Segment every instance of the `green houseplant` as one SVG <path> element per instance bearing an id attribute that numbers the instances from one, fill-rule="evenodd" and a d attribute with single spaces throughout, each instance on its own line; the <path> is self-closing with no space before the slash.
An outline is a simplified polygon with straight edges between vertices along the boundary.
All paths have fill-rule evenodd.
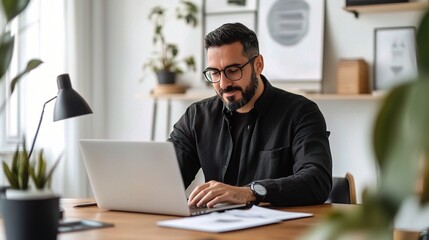
<path id="1" fill-rule="evenodd" d="M 422 19 L 418 28 L 417 39 L 417 51 L 419 70 L 419 76 L 416 80 L 397 86 L 390 90 L 384 100 L 376 118 L 373 134 L 373 143 L 377 164 L 379 168 L 379 183 L 376 189 L 367 189 L 363 194 L 361 207 L 352 212 L 335 211 L 326 221 L 309 233 L 307 238 L 328 239 L 338 239 L 358 235 L 360 239 L 392 239 L 394 222 L 400 208 L 406 199 L 412 196 L 419 196 L 421 205 L 429 203 L 429 106 L 429 58 L 429 11 L 427 11 Z M 419 186 L 419 190 L 416 194 L 416 186 Z"/>
<path id="2" fill-rule="evenodd" d="M 28 190 L 30 186 L 29 181 L 31 179 L 36 190 L 50 189 L 50 183 L 53 173 L 55 169 L 58 164 L 60 158 L 59 157 L 50 170 L 48 170 L 47 166 L 47 162 L 44 157 L 42 149 L 38 155 L 38 159 L 31 163 L 26 149 L 25 148 L 25 141 L 23 141 L 22 150 L 17 149 L 14 154 L 10 167 L 4 160 L 3 163 L 3 170 L 8 181 L 10 185 L 10 189 L 23 190 Z"/>
<path id="3" fill-rule="evenodd" d="M 4 79 L 4 77 L 10 65 L 12 59 L 14 48 L 15 42 L 15 38 L 12 34 L 9 28 L 10 23 L 20 14 L 24 11 L 29 4 L 30 0 L 2 0 L 0 6 L 3 9 L 0 9 L 0 16 L 4 16 L 6 20 L 5 26 L 1 26 L 2 30 L 0 37 L 0 84 Z M 43 62 L 38 59 L 31 59 L 27 64 L 26 68 L 20 73 L 12 79 L 10 87 L 10 96 L 15 91 L 15 87 L 18 82 L 23 76 L 39 66 Z M 3 99 L 0 105 L 0 114 L 4 111 L 6 104 L 6 99 Z"/>
<path id="4" fill-rule="evenodd" d="M 158 50 L 153 52 L 152 55 L 143 66 L 143 71 L 152 70 L 157 76 L 158 82 L 161 84 L 171 84 L 175 83 L 176 74 L 183 73 L 183 69 L 180 64 L 183 63 L 191 70 L 195 71 L 195 61 L 193 56 L 189 56 L 182 59 L 178 59 L 179 49 L 177 44 L 167 41 L 164 33 L 166 16 L 166 9 L 160 6 L 156 6 L 151 11 L 148 17 L 150 21 L 154 24 L 153 47 Z M 197 9 L 196 5 L 188 1 L 181 1 L 181 6 L 176 9 L 176 17 L 178 20 L 182 20 L 188 25 L 195 27 L 197 26 Z"/>

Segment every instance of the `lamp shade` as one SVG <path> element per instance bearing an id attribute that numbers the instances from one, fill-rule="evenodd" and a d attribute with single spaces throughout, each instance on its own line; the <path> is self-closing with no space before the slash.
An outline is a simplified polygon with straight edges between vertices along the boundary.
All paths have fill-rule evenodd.
<path id="1" fill-rule="evenodd" d="M 61 120 L 73 117 L 92 113 L 92 110 L 82 96 L 73 89 L 72 88 L 70 78 L 68 74 L 62 74 L 57 77 L 58 92 L 57 97 L 55 104 L 53 117 L 55 121 Z"/>

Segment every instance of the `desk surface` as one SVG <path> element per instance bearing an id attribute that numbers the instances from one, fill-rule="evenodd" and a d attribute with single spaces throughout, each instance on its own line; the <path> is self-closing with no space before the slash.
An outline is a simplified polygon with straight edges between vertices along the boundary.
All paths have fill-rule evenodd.
<path id="1" fill-rule="evenodd" d="M 95 239 L 163 239 L 204 240 L 229 239 L 233 240 L 252 239 L 295 239 L 317 223 L 334 208 L 354 208 L 358 205 L 327 204 L 314 206 L 282 208 L 281 210 L 296 212 L 304 212 L 313 213 L 314 217 L 285 221 L 277 224 L 218 234 L 169 228 L 163 228 L 156 225 L 157 221 L 177 218 L 178 217 L 160 215 L 110 211 L 95 207 L 73 208 L 73 205 L 80 202 L 86 202 L 89 200 L 81 199 L 62 199 L 61 204 L 65 211 L 64 215 L 66 219 L 73 218 L 95 220 L 114 224 L 116 226 L 109 228 L 98 229 L 69 233 L 63 233 L 58 235 L 58 240 Z M 0 232 L 0 239 L 5 239 L 2 220 L 0 220 Z"/>

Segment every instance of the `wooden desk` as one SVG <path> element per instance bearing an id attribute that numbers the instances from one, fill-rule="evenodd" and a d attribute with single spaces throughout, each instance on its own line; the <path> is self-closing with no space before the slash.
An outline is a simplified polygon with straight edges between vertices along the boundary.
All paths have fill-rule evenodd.
<path id="1" fill-rule="evenodd" d="M 216 234 L 210 233 L 178 229 L 158 227 L 156 221 L 178 218 L 177 217 L 160 215 L 111 211 L 106 210 L 95 207 L 73 208 L 73 205 L 80 202 L 86 202 L 89 200 L 81 199 L 62 199 L 61 204 L 65 211 L 64 215 L 66 219 L 72 218 L 96 220 L 109 223 L 114 223 L 114 227 L 67 233 L 58 234 L 58 240 L 70 240 L 83 239 L 87 240 L 98 239 L 113 239 L 117 240 L 124 239 L 162 239 L 205 240 L 228 239 L 232 240 L 255 239 L 281 239 L 286 240 L 291 239 L 295 239 L 317 223 L 333 208 L 354 208 L 358 206 L 356 205 L 327 204 L 314 206 L 282 208 L 283 209 L 289 211 L 314 213 L 314 217 L 286 221 L 276 224 L 230 232 Z M 4 229 L 2 219 L 0 222 L 0 239 L 5 239 Z"/>

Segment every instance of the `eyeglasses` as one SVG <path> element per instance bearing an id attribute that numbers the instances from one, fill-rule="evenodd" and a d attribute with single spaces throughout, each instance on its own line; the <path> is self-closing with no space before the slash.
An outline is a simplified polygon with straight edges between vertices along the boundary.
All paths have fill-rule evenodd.
<path id="1" fill-rule="evenodd" d="M 228 66 L 223 69 L 225 70 L 221 70 L 210 68 L 208 68 L 203 71 L 203 73 L 207 81 L 211 83 L 216 83 L 220 82 L 221 76 L 221 72 L 224 72 L 225 77 L 227 78 L 231 81 L 237 81 L 241 79 L 242 77 L 242 68 L 243 68 L 248 64 L 254 61 L 258 55 L 253 57 L 249 60 L 249 61 L 242 65 L 237 64 Z"/>

